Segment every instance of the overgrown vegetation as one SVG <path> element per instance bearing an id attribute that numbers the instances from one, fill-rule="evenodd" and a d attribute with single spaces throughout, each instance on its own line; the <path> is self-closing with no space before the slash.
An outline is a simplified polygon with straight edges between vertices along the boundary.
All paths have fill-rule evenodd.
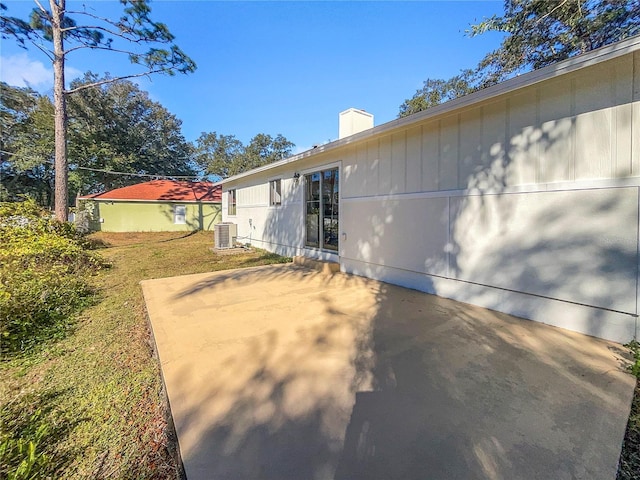
<path id="1" fill-rule="evenodd" d="M 63 336 L 69 328 L 73 313 L 86 304 L 91 292 L 88 281 L 89 276 L 97 271 L 103 264 L 99 256 L 87 250 L 86 245 L 71 224 L 63 224 L 53 221 L 32 201 L 0 204 L 0 243 L 4 246 L 0 251 L 0 355 L 4 356 L 20 352 L 24 353 L 45 340 Z"/>
<path id="2" fill-rule="evenodd" d="M 32 201 L 0 204 L 0 243 L 3 247 L 0 251 L 0 359 L 5 362 L 12 359 L 19 363 L 28 362 L 37 352 L 36 347 L 42 347 L 43 343 L 64 338 L 70 330 L 74 316 L 91 299 L 90 277 L 105 264 L 98 255 L 87 250 L 88 245 L 71 224 L 62 224 L 55 221 Z M 13 398 L 2 398 L 0 414 L 0 477 L 15 480 L 49 477 L 53 474 L 51 456 L 62 428 L 69 424 L 50 408 L 51 392 L 41 391 L 37 394 L 21 393 Z"/>
<path id="3" fill-rule="evenodd" d="M 634 397 L 628 422 L 618 470 L 617 480 L 636 480 L 640 479 L 640 342 L 633 340 L 625 346 L 630 349 L 632 356 L 631 364 L 628 366 L 629 372 L 633 374 L 637 379 Z"/>
<path id="4" fill-rule="evenodd" d="M 640 342 L 634 339 L 624 346 L 630 349 L 632 356 L 632 362 L 628 367 L 631 374 L 635 376 L 636 378 L 640 379 Z"/>
<path id="5" fill-rule="evenodd" d="M 177 233 L 93 234 L 88 240 L 103 247 L 98 253 L 113 266 L 89 278 L 89 285 L 95 292 L 93 302 L 80 315 L 71 334 L 54 341 L 46 342 L 24 354 L 11 356 L 0 363 L 0 425 L 0 478 L 22 479 L 33 478 L 60 478 L 165 479 L 178 477 L 178 467 L 171 454 L 171 442 L 167 434 L 166 412 L 159 368 L 154 358 L 139 281 L 146 279 L 284 262 L 288 260 L 260 250 L 232 255 L 218 255 L 212 252 L 213 234 L 205 231 L 191 234 Z"/>
<path id="6" fill-rule="evenodd" d="M 0 477 L 9 480 L 19 480 L 47 478 L 57 478 L 56 471 L 71 460 L 71 451 L 66 451 L 62 446 L 66 433 L 73 427 L 72 420 L 58 409 L 53 409 L 56 405 L 55 400 L 59 394 L 53 391 L 19 396 L 11 400 L 0 409 L 0 416 L 2 423 L 0 430 Z"/>

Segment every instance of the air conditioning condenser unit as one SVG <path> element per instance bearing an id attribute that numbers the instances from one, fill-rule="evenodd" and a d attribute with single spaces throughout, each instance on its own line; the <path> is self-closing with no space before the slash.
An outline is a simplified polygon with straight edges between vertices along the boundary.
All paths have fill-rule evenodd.
<path id="1" fill-rule="evenodd" d="M 215 249 L 223 249 L 234 248 L 237 236 L 237 225 L 233 223 L 229 222 L 225 222 L 214 225 L 214 245 Z"/>

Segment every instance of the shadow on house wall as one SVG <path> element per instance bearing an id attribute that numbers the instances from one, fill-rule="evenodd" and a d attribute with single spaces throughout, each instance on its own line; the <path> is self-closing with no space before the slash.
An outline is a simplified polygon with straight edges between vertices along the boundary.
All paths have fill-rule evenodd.
<path id="1" fill-rule="evenodd" d="M 88 200 L 81 203 L 80 213 L 76 222 L 80 228 L 85 228 L 89 231 L 127 232 L 142 231 L 182 231 L 213 230 L 213 225 L 221 220 L 220 203 L 196 203 L 140 202 L 100 202 Z M 184 215 L 181 220 L 176 218 L 176 205 L 184 206 Z"/>
<path id="2" fill-rule="evenodd" d="M 413 129 L 356 146 L 343 158 L 343 225 L 348 237 L 341 245 L 341 261 L 348 271 L 622 342 L 637 334 L 638 234 L 638 187 L 618 180 L 632 175 L 632 141 L 639 128 L 632 121 L 632 81 L 602 83 L 578 77 L 530 88 L 524 92 L 488 102 L 450 117 L 427 122 Z M 598 73 L 623 66 L 606 64 Z"/>
<path id="3" fill-rule="evenodd" d="M 615 186 L 615 179 L 630 176 L 631 149 L 623 149 L 625 142 L 631 143 L 631 114 L 631 104 L 622 100 L 609 106 L 577 104 L 569 99 L 553 113 L 535 106 L 529 98 L 540 98 L 535 88 L 518 99 L 503 99 L 483 105 L 452 120 L 427 123 L 416 129 L 423 158 L 411 157 L 407 134 L 403 133 L 404 145 L 395 138 L 376 140 L 341 151 L 343 156 L 328 158 L 327 162 L 342 160 L 341 231 L 347 234 L 340 242 L 340 259 L 348 271 L 591 334 L 624 342 L 636 334 L 638 187 Z M 296 185 L 291 181 L 286 201 L 281 207 L 268 209 L 262 231 L 254 222 L 252 234 L 269 248 L 291 256 L 303 252 L 305 233 L 303 177 Z M 606 160 L 585 152 L 576 142 L 584 138 L 587 143 L 594 138 L 608 146 Z M 424 195 L 408 185 L 442 185 L 455 180 L 451 190 L 433 190 Z M 600 127 L 603 116 L 617 125 L 603 134 Z M 418 163 L 417 181 L 408 174 L 412 163 Z M 536 114 L 528 118 L 522 111 L 531 103 Z M 400 142 L 402 155 L 394 156 L 393 142 Z M 556 106 L 560 101 L 552 97 L 545 103 Z M 445 173 L 443 163 L 457 162 Z M 574 113 L 570 117 L 553 118 L 568 111 Z M 614 178 L 598 185 L 598 178 Z M 434 156 L 423 153 L 432 147 Z M 612 148 L 617 140 L 622 146 Z"/>
<path id="4" fill-rule="evenodd" d="M 159 204 L 160 213 L 165 220 L 165 224 L 171 226 L 172 229 L 180 230 L 201 231 L 199 230 L 213 231 L 215 224 L 220 222 L 222 218 L 220 203 L 204 203 L 200 202 L 196 203 L 179 202 L 175 202 L 170 204 Z M 176 223 L 176 206 L 184 206 L 185 210 L 184 223 Z"/>
<path id="5" fill-rule="evenodd" d="M 170 209 L 164 211 L 165 216 L 171 221 L 175 221 L 175 205 L 186 205 L 186 214 L 185 223 L 188 229 L 195 230 L 213 230 L 213 225 L 221 221 L 221 187 L 214 187 L 210 185 L 199 182 L 195 183 L 191 182 L 183 182 L 172 189 L 170 189 L 158 199 L 163 200 L 170 200 L 175 202 Z M 173 199 L 182 197 L 195 199 L 195 201 L 181 203 Z M 210 200 L 214 197 L 218 200 L 214 203 Z"/>
<path id="6" fill-rule="evenodd" d="M 134 231 L 180 231 L 213 230 L 213 225 L 221 220 L 220 188 L 201 183 L 181 182 L 166 192 L 157 200 L 134 201 L 112 200 L 103 201 L 91 200 L 82 200 L 79 205 L 80 215 L 79 222 L 85 228 L 95 231 L 129 232 Z M 184 201 L 176 201 L 175 198 L 184 198 Z"/>

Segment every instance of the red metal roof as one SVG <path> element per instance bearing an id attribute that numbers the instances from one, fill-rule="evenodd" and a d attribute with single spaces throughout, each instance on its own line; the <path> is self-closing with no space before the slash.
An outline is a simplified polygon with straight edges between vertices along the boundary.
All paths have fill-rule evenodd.
<path id="1" fill-rule="evenodd" d="M 207 202 L 221 202 L 222 192 L 222 186 L 215 186 L 210 182 L 197 182 L 165 180 L 155 180 L 112 190 L 105 192 L 78 197 L 82 199 L 111 200 L 165 201 L 175 201 L 194 202 L 198 201 Z"/>

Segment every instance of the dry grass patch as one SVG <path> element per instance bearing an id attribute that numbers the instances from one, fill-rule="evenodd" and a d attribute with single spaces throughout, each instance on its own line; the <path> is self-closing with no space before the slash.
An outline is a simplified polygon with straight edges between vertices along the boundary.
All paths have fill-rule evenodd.
<path id="1" fill-rule="evenodd" d="M 74 333 L 61 341 L 47 345 L 38 353 L 4 362 L 0 367 L 0 404 L 7 406 L 6 418 L 44 426 L 38 447 L 45 455 L 47 474 L 55 478 L 111 478 L 132 479 L 177 478 L 177 468 L 169 453 L 163 395 L 158 365 L 153 356 L 140 284 L 140 280 L 285 262 L 283 257 L 259 250 L 226 256 L 218 255 L 211 251 L 213 240 L 212 233 L 200 232 L 192 234 L 176 233 L 95 234 L 90 238 L 101 247 L 100 252 L 113 266 L 96 276 L 93 281 L 98 292 L 96 300 L 78 319 Z"/>

